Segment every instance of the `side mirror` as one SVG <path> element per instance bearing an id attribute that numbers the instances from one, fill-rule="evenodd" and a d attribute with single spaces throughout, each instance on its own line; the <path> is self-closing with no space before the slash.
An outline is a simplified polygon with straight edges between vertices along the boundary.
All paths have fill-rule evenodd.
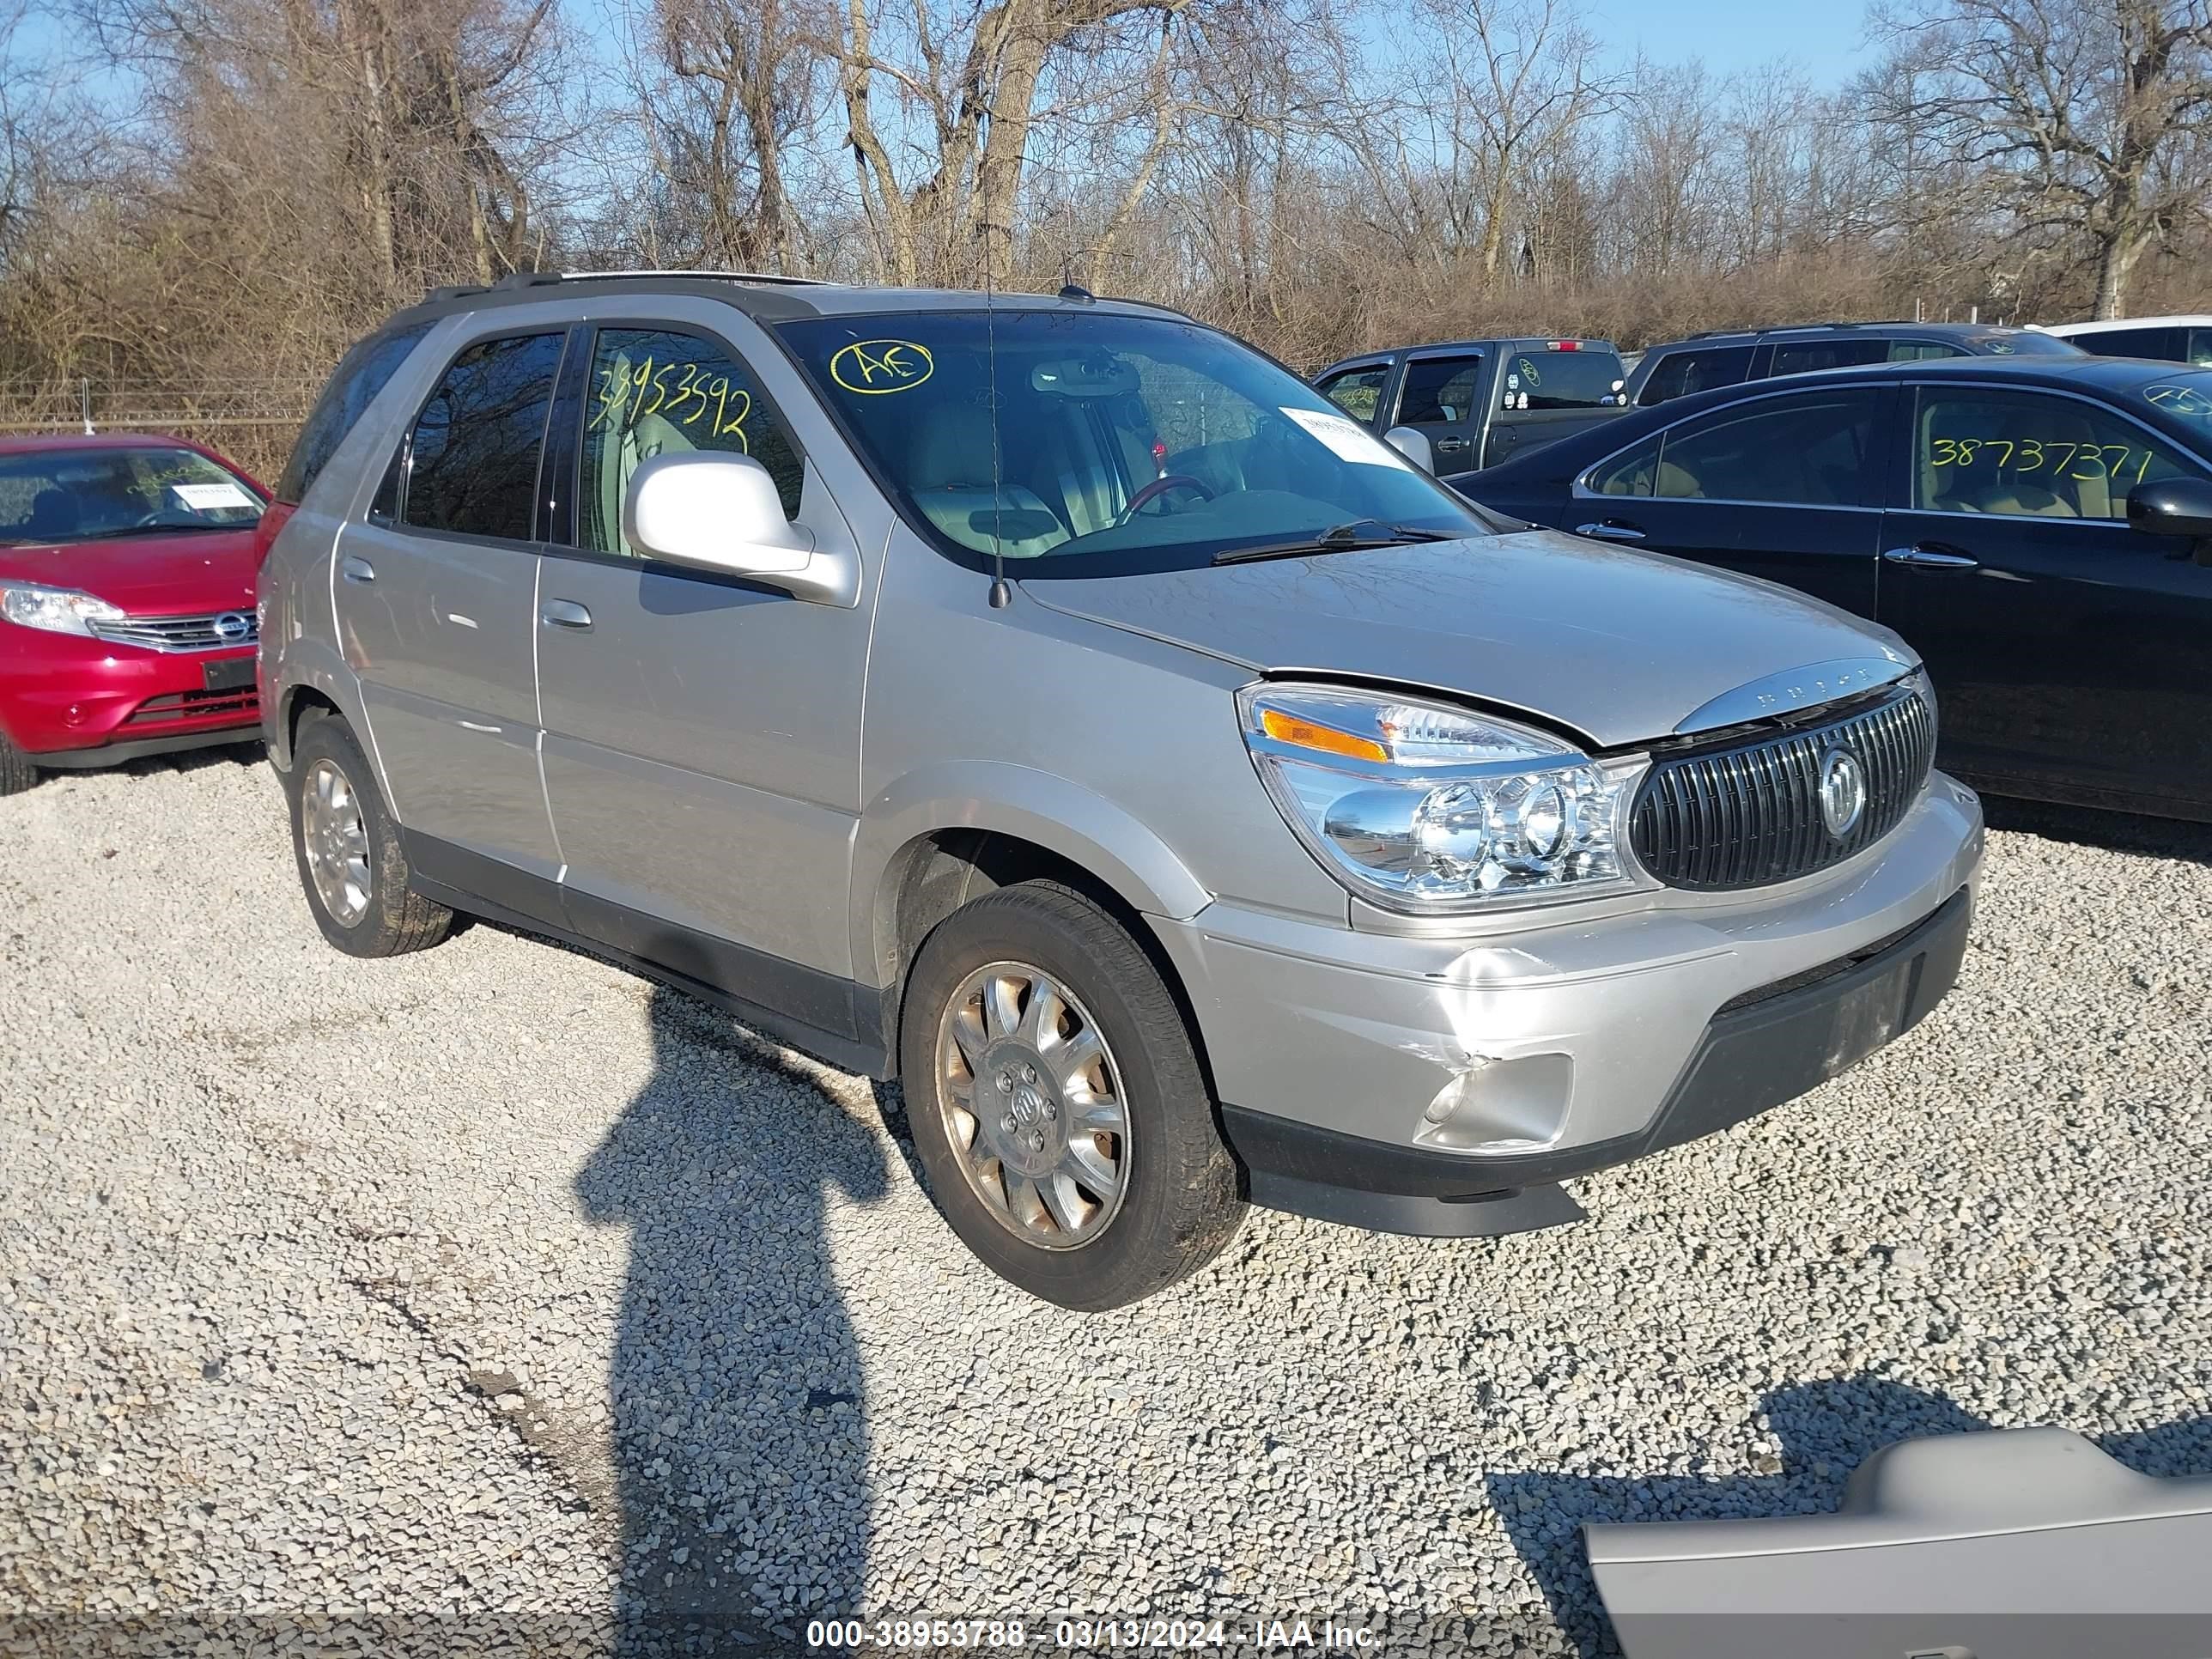
<path id="1" fill-rule="evenodd" d="M 651 557 L 690 568 L 759 580 L 803 598 L 849 605 L 857 590 L 857 571 L 851 559 L 817 550 L 811 532 L 787 520 L 775 482 L 762 464 L 750 456 L 722 453 L 688 452 L 655 456 L 641 464 L 629 483 L 623 504 L 623 533 L 632 546 Z"/>
<path id="2" fill-rule="evenodd" d="M 2127 520 L 2134 530 L 2154 535 L 2191 538 L 2196 541 L 2195 557 L 2197 563 L 2212 565 L 2212 483 L 2195 478 L 2171 478 L 2136 486 L 2130 494 L 2127 504 Z"/>
<path id="3" fill-rule="evenodd" d="M 1424 471 L 1434 474 L 1435 469 L 1433 448 L 1426 434 L 1406 425 L 1391 428 L 1385 434 L 1385 441 Z"/>

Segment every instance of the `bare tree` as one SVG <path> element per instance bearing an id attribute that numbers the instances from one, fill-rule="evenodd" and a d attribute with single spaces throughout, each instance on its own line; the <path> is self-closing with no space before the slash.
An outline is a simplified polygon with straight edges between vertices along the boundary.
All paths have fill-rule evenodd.
<path id="1" fill-rule="evenodd" d="M 2203 209 L 2201 178 L 2172 165 L 2177 149 L 2203 132 L 2212 109 L 2212 16 L 2204 0 L 1929 0 L 1918 9 L 1887 14 L 1887 32 L 1924 70 L 1897 116 L 1925 116 L 1946 130 L 1963 158 L 1984 173 L 2014 219 L 2014 235 L 2063 237 L 2086 244 L 2095 269 L 2094 316 L 2123 315 L 2130 281 L 2142 257 Z"/>

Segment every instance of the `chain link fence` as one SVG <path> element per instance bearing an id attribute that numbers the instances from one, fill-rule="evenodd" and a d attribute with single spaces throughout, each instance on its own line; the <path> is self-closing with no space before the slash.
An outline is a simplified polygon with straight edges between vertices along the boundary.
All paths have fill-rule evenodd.
<path id="1" fill-rule="evenodd" d="M 279 472 L 319 387 L 294 378 L 186 380 L 94 377 L 64 380 L 0 376 L 0 438 L 111 432 L 171 434 L 189 438 L 227 457 L 267 483 Z"/>

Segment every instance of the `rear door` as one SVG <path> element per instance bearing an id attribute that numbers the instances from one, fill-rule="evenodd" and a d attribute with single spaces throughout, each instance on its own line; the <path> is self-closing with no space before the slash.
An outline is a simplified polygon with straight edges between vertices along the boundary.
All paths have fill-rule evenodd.
<path id="1" fill-rule="evenodd" d="M 1893 386 L 1863 386 L 1757 393 L 1684 419 L 1589 469 L 1573 486 L 1572 526 L 1577 533 L 1730 568 L 1790 586 L 1866 617 L 1875 612 L 1885 465 L 1877 437 L 1897 392 Z"/>
<path id="2" fill-rule="evenodd" d="M 2142 534 L 2125 523 L 2129 490 L 2166 477 L 2212 477 L 2203 462 L 2108 404 L 2045 389 L 1952 383 L 1911 388 L 1909 495 L 1883 522 L 1878 617 L 1924 654 L 1939 697 L 1942 763 L 2003 792 L 2084 800 L 2124 796 L 2156 810 L 2160 802 L 2212 805 L 2212 569 L 2196 563 L 2187 539 Z"/>
<path id="3" fill-rule="evenodd" d="M 555 383 L 566 343 L 565 323 L 485 332 L 459 345 L 392 453 L 366 517 L 341 532 L 334 594 L 342 648 L 361 680 L 371 736 L 397 815 L 412 831 L 550 878 L 559 865 L 538 769 L 534 613 L 542 459 Z"/>
<path id="4" fill-rule="evenodd" d="M 1480 352 L 1452 351 L 1408 355 L 1402 371 L 1395 413 L 1384 427 L 1410 426 L 1427 436 L 1434 455 L 1434 470 L 1438 476 L 1478 466 L 1476 446 L 1485 356 Z"/>

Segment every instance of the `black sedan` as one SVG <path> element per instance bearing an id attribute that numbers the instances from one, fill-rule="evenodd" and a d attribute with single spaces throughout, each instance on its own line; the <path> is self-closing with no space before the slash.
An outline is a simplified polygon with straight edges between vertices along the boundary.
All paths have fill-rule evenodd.
<path id="1" fill-rule="evenodd" d="M 2087 356 L 1905 362 L 1746 385 L 1672 400 L 1493 468 L 1447 480 L 1472 498 L 1508 516 L 1773 580 L 1893 627 L 1927 662 L 1941 703 L 1941 763 L 1990 793 L 2212 821 L 2212 369 Z"/>

